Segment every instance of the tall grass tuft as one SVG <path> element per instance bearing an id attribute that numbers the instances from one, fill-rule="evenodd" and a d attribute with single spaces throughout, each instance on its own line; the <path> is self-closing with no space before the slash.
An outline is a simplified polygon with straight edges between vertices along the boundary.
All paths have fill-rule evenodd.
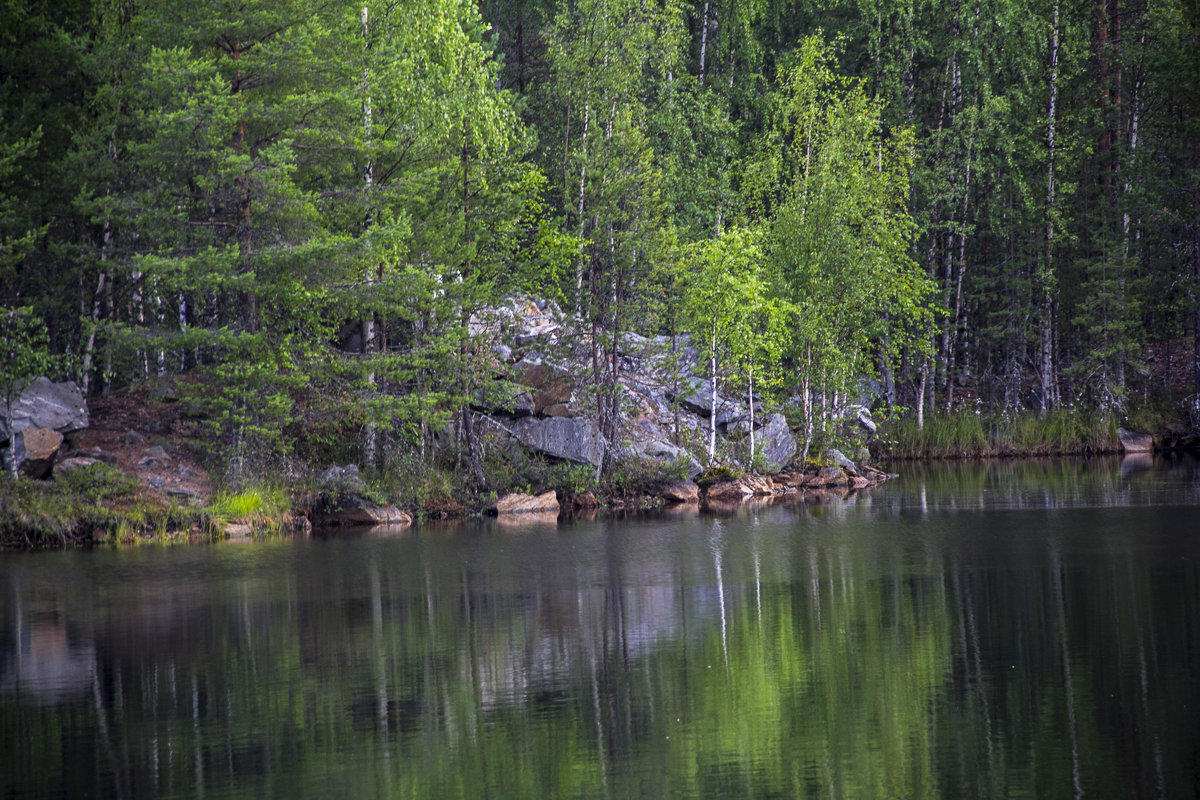
<path id="1" fill-rule="evenodd" d="M 207 524 L 215 530 L 223 530 L 227 524 L 236 522 L 250 525 L 254 530 L 262 532 L 277 532 L 284 529 L 292 506 L 288 492 L 281 487 L 261 485 L 234 492 L 219 492 L 213 496 L 206 510 Z"/>

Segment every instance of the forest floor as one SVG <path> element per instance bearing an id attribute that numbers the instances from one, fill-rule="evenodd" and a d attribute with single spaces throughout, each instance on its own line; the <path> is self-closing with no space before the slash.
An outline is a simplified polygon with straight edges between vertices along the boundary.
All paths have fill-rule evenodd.
<path id="1" fill-rule="evenodd" d="M 179 433 L 180 404 L 152 398 L 150 388 L 118 390 L 89 400 L 90 427 L 67 436 L 71 449 L 67 455 L 100 458 L 138 481 L 144 493 L 166 501 L 174 497 L 204 502 L 213 494 L 216 483 L 194 454 L 190 438 Z M 166 456 L 155 455 L 154 447 L 161 447 Z"/>

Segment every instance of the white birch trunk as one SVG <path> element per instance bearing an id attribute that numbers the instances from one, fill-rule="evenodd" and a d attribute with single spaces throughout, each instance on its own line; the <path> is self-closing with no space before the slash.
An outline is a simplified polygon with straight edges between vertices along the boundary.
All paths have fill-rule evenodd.
<path id="1" fill-rule="evenodd" d="M 372 139 L 372 100 L 370 92 L 370 68 L 369 63 L 364 68 L 362 80 L 362 122 L 366 155 L 363 178 L 368 207 L 368 213 L 364 225 L 364 229 L 369 229 L 374 222 L 370 210 L 371 194 L 374 182 L 374 162 L 370 151 Z M 376 334 L 375 318 L 371 311 L 364 315 L 361 325 L 361 345 L 360 350 L 365 358 L 373 351 Z M 363 430 L 363 459 L 365 464 L 374 464 L 377 457 L 377 432 L 374 425 L 368 421 Z M 369 51 L 371 47 L 369 16 L 369 9 L 365 4 L 361 11 L 361 20 L 364 49 Z M 370 391 L 376 388 L 376 374 L 371 372 L 365 377 Z M 368 282 L 373 278 L 373 267 L 368 265 L 365 277 Z"/>
<path id="2" fill-rule="evenodd" d="M 1054 391 L 1053 302 L 1053 291 L 1054 265 L 1053 259 L 1054 231 L 1053 213 L 1055 205 L 1055 126 L 1056 122 L 1059 34 L 1059 4 L 1055 2 L 1053 10 L 1053 23 L 1050 54 L 1050 75 L 1048 120 L 1047 210 L 1045 268 L 1043 279 L 1043 297 L 1041 343 L 1041 392 L 1040 411 L 1044 414 L 1055 405 Z"/>
<path id="3" fill-rule="evenodd" d="M 711 347 L 710 356 L 710 432 L 708 453 L 710 465 L 715 457 L 717 390 L 717 361 L 716 357 L 717 337 L 715 326 L 712 331 L 710 343 Z"/>

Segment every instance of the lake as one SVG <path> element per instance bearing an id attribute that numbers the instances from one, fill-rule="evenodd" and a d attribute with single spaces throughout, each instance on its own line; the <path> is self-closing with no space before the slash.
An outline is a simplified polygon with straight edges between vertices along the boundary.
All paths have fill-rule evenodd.
<path id="1" fill-rule="evenodd" d="M 723 517 L 684 511 L 619 519 L 502 525 L 494 521 L 363 535 L 62 552 L 0 553 L 0 797 L 391 798 L 1200 797 L 1200 472 L 1195 461 L 1103 459 L 896 465 L 903 477 L 841 502 L 750 506 Z"/>

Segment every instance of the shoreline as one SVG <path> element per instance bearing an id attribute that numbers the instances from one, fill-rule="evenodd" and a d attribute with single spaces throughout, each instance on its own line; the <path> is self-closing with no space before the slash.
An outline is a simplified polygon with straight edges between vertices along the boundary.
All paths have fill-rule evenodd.
<path id="1" fill-rule="evenodd" d="M 64 481 L 22 481 L 18 492 L 0 495 L 0 510 L 7 518 L 0 525 L 0 550 L 25 551 L 147 544 L 200 544 L 276 536 L 331 536 L 360 533 L 373 529 L 403 530 L 492 518 L 504 526 L 536 525 L 563 520 L 590 520 L 645 513 L 731 514 L 741 510 L 777 504 L 816 505 L 844 500 L 900 476 L 871 466 L 844 467 L 810 464 L 767 475 L 723 475 L 710 479 L 665 481 L 636 491 L 569 494 L 550 490 L 539 495 L 515 493 L 451 510 L 436 501 L 427 507 L 384 505 L 362 497 L 338 510 L 321 509 L 322 495 L 314 491 L 250 488 L 234 496 L 217 492 L 204 504 L 194 498 L 185 503 L 166 502 L 160 493 L 138 485 L 135 478 L 105 464 L 91 477 L 78 470 Z M 1194 452 L 1176 449 L 1139 452 L 1066 452 L 931 458 L 889 458 L 885 463 L 945 463 L 1039 459 L 1196 457 Z M 51 493 L 69 501 L 59 512 L 13 517 L 13 495 Z M 499 504 L 541 500 L 553 503 L 552 508 L 498 509 Z M 246 498 L 271 495 L 260 502 L 248 502 Z"/>

